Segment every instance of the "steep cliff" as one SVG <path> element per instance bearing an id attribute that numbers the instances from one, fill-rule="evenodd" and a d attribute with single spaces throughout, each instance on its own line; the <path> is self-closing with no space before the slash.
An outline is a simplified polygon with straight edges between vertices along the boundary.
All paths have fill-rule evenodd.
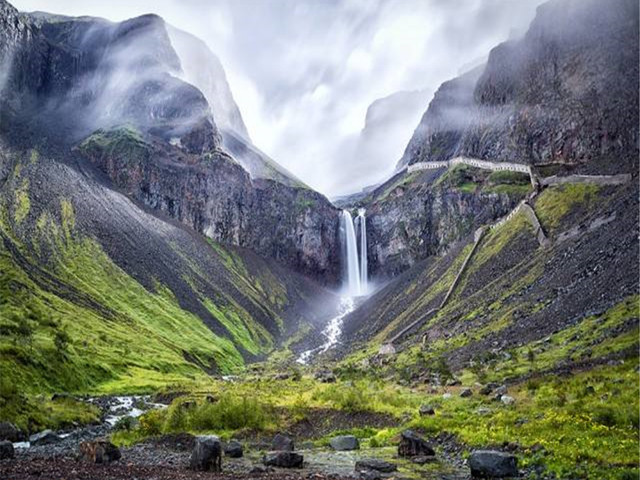
<path id="1" fill-rule="evenodd" d="M 632 0 L 617 0 L 610 2 L 599 0 L 554 0 L 539 7 L 536 16 L 524 38 L 504 43 L 491 50 L 487 65 L 442 85 L 421 121 L 398 166 L 462 155 L 498 161 L 514 161 L 536 165 L 559 163 L 574 166 L 581 171 L 615 172 L 636 170 L 638 154 L 638 41 L 638 3 Z"/>
<path id="2" fill-rule="evenodd" d="M 444 254 L 473 233 L 475 229 L 508 213 L 531 189 L 529 178 L 525 175 L 506 173 L 493 173 L 465 166 L 458 166 L 448 171 L 443 168 L 409 173 L 405 172 L 399 174 L 356 203 L 367 210 L 368 259 L 370 274 L 379 279 L 396 276 L 419 261 L 431 256 Z"/>

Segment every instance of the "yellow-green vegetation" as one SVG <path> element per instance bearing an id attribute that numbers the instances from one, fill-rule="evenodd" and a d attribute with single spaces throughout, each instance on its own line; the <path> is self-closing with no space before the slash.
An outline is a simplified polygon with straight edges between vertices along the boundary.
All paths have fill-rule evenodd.
<path id="1" fill-rule="evenodd" d="M 593 315 L 582 320 L 573 326 L 551 335 L 547 338 L 515 349 L 510 352 L 510 360 L 486 357 L 482 374 L 483 380 L 492 380 L 508 377 L 517 377 L 533 372 L 545 371 L 561 365 L 569 361 L 578 361 L 587 357 L 595 359 L 637 346 L 639 337 L 638 322 L 640 306 L 640 297 L 633 295 L 608 310 L 601 315 Z M 631 328 L 620 328 L 619 332 L 615 334 L 617 328 L 622 327 L 629 321 L 633 322 Z M 500 367 L 499 372 L 494 369 L 498 363 Z"/>
<path id="2" fill-rule="evenodd" d="M 540 376 L 510 387 L 507 393 L 516 400 L 514 405 L 507 406 L 479 393 L 474 384 L 478 379 L 474 374 L 465 375 L 464 384 L 476 390 L 471 397 L 463 398 L 458 395 L 463 386 L 440 388 L 437 393 L 427 393 L 428 386 L 401 387 L 388 380 L 378 380 L 370 371 L 362 376 L 342 369 L 341 380 L 334 384 L 320 383 L 306 376 L 277 381 L 261 376 L 245 376 L 233 382 L 216 381 L 191 389 L 190 393 L 176 399 L 168 409 L 149 413 L 142 417 L 139 427 L 115 434 L 113 438 L 117 443 L 128 444 L 152 435 L 171 432 L 216 433 L 225 438 L 273 433 L 306 418 L 311 418 L 314 412 L 336 411 L 385 415 L 395 420 L 395 426 L 382 428 L 362 425 L 346 430 L 337 424 L 331 433 L 314 439 L 317 445 L 325 445 L 332 435 L 348 433 L 358 436 L 366 448 L 395 445 L 399 431 L 412 427 L 429 437 L 444 432 L 454 433 L 468 449 L 501 445 L 505 442 L 517 443 L 521 465 L 541 464 L 560 478 L 589 478 L 616 479 L 626 475 L 637 475 L 638 427 L 637 397 L 640 393 L 637 376 L 638 360 L 631 359 L 620 365 L 598 367 L 586 372 L 576 372 L 568 377 Z M 422 404 L 433 405 L 436 415 L 421 417 L 417 411 Z M 446 391 L 452 394 L 449 399 L 441 395 Z"/>
<path id="3" fill-rule="evenodd" d="M 567 184 L 545 189 L 537 198 L 535 204 L 535 211 L 541 223 L 544 228 L 553 228 L 557 227 L 564 216 L 571 211 L 574 206 L 579 205 L 585 208 L 589 208 L 590 203 L 596 201 L 599 188 L 597 185 L 587 184 Z"/>
<path id="4" fill-rule="evenodd" d="M 95 406 L 74 399 L 70 397 L 59 396 L 52 400 L 50 395 L 41 395 L 26 397 L 19 391 L 17 386 L 8 379 L 3 377 L 0 381 L 0 419 L 8 419 L 23 431 L 38 431 L 46 428 L 55 429 L 69 428 L 75 424 L 85 424 L 99 421 L 100 410 Z"/>
<path id="5" fill-rule="evenodd" d="M 30 211 L 31 205 L 28 191 L 29 187 L 29 183 L 28 180 L 24 179 L 21 184 L 20 187 L 15 190 L 14 199 L 14 218 L 16 223 L 20 224 L 26 217 Z"/>
<path id="6" fill-rule="evenodd" d="M 540 463 L 560 478 L 592 478 L 605 479 L 636 478 L 638 474 L 638 420 L 637 399 L 639 394 L 636 359 L 615 367 L 607 366 L 565 377 L 540 377 L 509 389 L 508 393 L 516 399 L 515 405 L 508 407 L 476 394 L 470 398 L 431 399 L 437 411 L 435 416 L 417 419 L 411 422 L 411 426 L 432 433 L 446 431 L 454 433 L 467 445 L 478 447 L 513 442 L 523 447 L 520 456 L 523 465 Z"/>
<path id="7" fill-rule="evenodd" d="M 109 390 L 130 391 L 146 390 L 178 380 L 195 379 L 204 375 L 202 369 L 215 365 L 221 372 L 237 370 L 243 366 L 243 359 L 231 340 L 215 336 L 198 317 L 182 309 L 170 291 L 158 284 L 155 292 L 147 290 L 112 262 L 96 242 L 88 238 L 75 239 L 67 235 L 73 222 L 71 204 L 62 202 L 62 225 L 57 224 L 53 218 L 47 216 L 40 222 L 48 236 L 36 239 L 47 252 L 51 270 L 45 273 L 35 263 L 17 264 L 15 256 L 3 248 L 0 252 L 0 289 L 3 293 L 0 302 L 0 362 L 4 377 L 18 386 L 21 392 Z M 55 340 L 62 328 L 68 337 L 66 341 Z"/>

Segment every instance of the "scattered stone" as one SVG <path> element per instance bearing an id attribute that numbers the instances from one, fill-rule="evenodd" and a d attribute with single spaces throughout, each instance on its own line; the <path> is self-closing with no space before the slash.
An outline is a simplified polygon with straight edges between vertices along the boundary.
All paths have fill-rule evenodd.
<path id="1" fill-rule="evenodd" d="M 330 439 L 330 444 L 333 449 L 337 451 L 345 451 L 356 450 L 360 447 L 359 443 L 358 438 L 352 435 L 340 435 L 342 436 L 337 436 Z"/>
<path id="2" fill-rule="evenodd" d="M 489 383 L 482 387 L 479 391 L 479 393 L 483 395 L 489 395 L 494 389 L 498 388 L 498 384 L 494 383 Z"/>
<path id="3" fill-rule="evenodd" d="M 13 458 L 15 454 L 13 445 L 11 441 L 6 440 L 2 440 L 1 442 L 0 440 L 0 460 L 9 459 Z"/>
<path id="4" fill-rule="evenodd" d="M 506 394 L 507 393 L 507 389 L 506 385 L 502 385 L 495 389 L 494 393 L 497 395 L 501 396 Z"/>
<path id="5" fill-rule="evenodd" d="M 31 446 L 45 445 L 59 442 L 62 438 L 51 430 L 45 430 L 38 433 L 30 436 L 29 439 Z"/>
<path id="6" fill-rule="evenodd" d="M 232 458 L 239 458 L 243 457 L 243 446 L 238 440 L 232 440 L 228 443 L 227 443 L 224 449 L 225 456 Z"/>
<path id="7" fill-rule="evenodd" d="M 196 442 L 190 458 L 190 469 L 198 471 L 213 471 L 220 472 L 222 460 L 221 459 L 222 449 L 220 441 L 218 437 L 213 435 L 201 436 L 196 437 Z"/>
<path id="8" fill-rule="evenodd" d="M 276 380 L 287 380 L 291 378 L 291 375 L 288 373 L 279 373 L 273 376 L 275 377 L 272 377 Z"/>
<path id="9" fill-rule="evenodd" d="M 357 472 L 376 471 L 386 473 L 390 473 L 398 470 L 396 465 L 386 461 L 378 459 L 360 459 L 355 464 L 355 469 Z"/>
<path id="10" fill-rule="evenodd" d="M 506 395 L 502 395 L 500 399 L 501 402 L 506 405 L 511 405 L 515 403 L 515 399 L 513 397 Z"/>
<path id="11" fill-rule="evenodd" d="M 379 355 L 392 355 L 396 353 L 396 351 L 395 347 L 391 344 L 385 344 L 380 347 L 379 351 Z"/>
<path id="12" fill-rule="evenodd" d="M 11 442 L 17 442 L 22 441 L 26 439 L 26 435 L 19 429 L 13 424 L 9 422 L 0 422 L 0 440 L 7 440 Z"/>
<path id="13" fill-rule="evenodd" d="M 487 415 L 491 413 L 491 409 L 484 407 L 480 407 L 476 409 L 476 413 L 479 415 Z"/>
<path id="14" fill-rule="evenodd" d="M 322 370 L 324 371 L 320 371 L 315 374 L 315 379 L 321 382 L 322 383 L 335 383 L 337 380 L 336 376 L 330 371 L 326 370 Z"/>
<path id="15" fill-rule="evenodd" d="M 464 388 L 460 393 L 460 397 L 465 398 L 472 396 L 473 393 L 471 389 L 469 388 Z"/>
<path id="16" fill-rule="evenodd" d="M 256 465 L 252 467 L 252 469 L 248 472 L 251 474 L 263 474 L 268 472 L 272 470 L 271 468 L 259 465 Z"/>
<path id="17" fill-rule="evenodd" d="M 452 379 L 451 379 L 446 382 L 446 386 L 457 386 L 461 385 L 461 381 L 459 379 L 455 378 L 454 378 Z"/>
<path id="18" fill-rule="evenodd" d="M 294 441 L 289 437 L 285 435 L 279 433 L 275 435 L 271 445 L 273 451 L 295 451 L 294 445 Z"/>
<path id="19" fill-rule="evenodd" d="M 424 456 L 434 456 L 435 452 L 431 446 L 421 437 L 411 430 L 405 430 L 401 435 L 401 440 L 398 449 L 398 455 L 403 457 Z"/>
<path id="20" fill-rule="evenodd" d="M 82 442 L 79 447 L 80 456 L 80 460 L 95 464 L 107 464 L 120 459 L 121 455 L 120 449 L 103 437 L 95 440 Z"/>
<path id="21" fill-rule="evenodd" d="M 446 394 L 445 392 L 442 396 L 443 399 L 448 399 L 452 397 L 452 394 L 447 392 Z"/>
<path id="22" fill-rule="evenodd" d="M 298 447 L 304 450 L 308 450 L 314 448 L 315 444 L 311 441 L 305 441 Z"/>
<path id="23" fill-rule="evenodd" d="M 422 465 L 427 463 L 431 463 L 436 461 L 436 457 L 434 456 L 418 456 L 411 458 L 411 461 L 416 464 Z"/>
<path id="24" fill-rule="evenodd" d="M 209 403 L 216 403 L 218 400 L 218 398 L 212 395 L 207 395 L 205 398 L 206 402 Z"/>
<path id="25" fill-rule="evenodd" d="M 264 465 L 269 466 L 273 466 L 283 468 L 302 468 L 304 460 L 303 455 L 292 451 L 277 451 L 275 452 L 268 452 L 263 458 Z"/>
<path id="26" fill-rule="evenodd" d="M 487 478 L 501 478 L 518 476 L 517 459 L 514 455 L 498 451 L 484 450 L 476 450 L 469 455 L 468 464 L 471 470 L 472 477 Z"/>
<path id="27" fill-rule="evenodd" d="M 429 405 L 424 404 L 426 405 L 421 405 L 419 408 L 419 414 L 420 416 L 424 416 L 435 415 L 435 411 L 433 407 Z"/>

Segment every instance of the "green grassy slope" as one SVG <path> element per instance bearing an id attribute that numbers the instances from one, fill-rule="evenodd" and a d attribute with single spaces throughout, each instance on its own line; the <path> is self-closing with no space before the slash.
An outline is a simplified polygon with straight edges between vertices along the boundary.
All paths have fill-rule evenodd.
<path id="1" fill-rule="evenodd" d="M 269 354 L 285 335 L 307 327 L 312 316 L 295 312 L 306 307 L 314 287 L 321 298 L 322 294 L 314 284 L 248 252 L 207 242 L 139 211 L 126 200 L 122 209 L 112 196 L 106 202 L 100 198 L 105 188 L 70 182 L 59 186 L 42 184 L 43 177 L 55 183 L 61 171 L 66 175 L 69 170 L 29 152 L 5 152 L 0 158 L 8 177 L 1 186 L 0 209 L 0 369 L 4 383 L 12 385 L 11 390 L 30 395 L 57 391 L 105 393 L 147 391 L 163 386 L 201 381 L 209 372 L 228 373 L 241 371 L 247 359 Z M 106 229 L 117 240 L 109 245 L 112 250 L 136 247 L 136 242 L 146 242 L 141 248 L 157 250 L 155 263 L 173 262 L 176 268 L 168 270 L 174 278 L 139 278 L 129 263 L 143 260 L 135 253 L 116 263 L 86 225 L 101 218 L 118 220 L 121 230 Z M 94 193 L 101 202 L 90 203 Z"/>
<path id="2" fill-rule="evenodd" d="M 379 346 L 436 305 L 470 248 L 470 240 L 444 257 L 424 261 L 385 287 L 346 320 L 349 338 L 356 342 L 337 370 L 349 378 L 391 379 L 424 393 L 423 401 L 434 405 L 438 414 L 432 417 L 418 417 L 408 424 L 432 436 L 448 431 L 469 447 L 501 446 L 511 441 L 525 466 L 539 465 L 562 478 L 635 478 L 638 474 L 638 363 L 640 304 L 637 282 L 637 186 L 599 187 L 592 185 L 567 185 L 545 189 L 532 204 L 552 244 L 548 249 L 539 246 L 531 226 L 522 212 L 485 235 L 447 306 L 397 343 L 397 355 L 377 356 Z M 508 384 L 508 394 L 516 399 L 511 407 L 479 394 L 480 386 L 491 382 Z M 474 394 L 468 398 L 457 397 L 462 388 L 471 388 Z M 442 399 L 445 392 L 452 393 L 451 399 Z"/>

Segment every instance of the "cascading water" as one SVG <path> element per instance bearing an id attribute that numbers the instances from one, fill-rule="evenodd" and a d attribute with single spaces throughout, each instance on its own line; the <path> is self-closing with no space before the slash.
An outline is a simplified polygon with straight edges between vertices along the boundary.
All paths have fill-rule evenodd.
<path id="1" fill-rule="evenodd" d="M 360 252 L 358 252 L 356 233 L 353 219 L 349 211 L 343 209 L 341 226 L 343 243 L 343 254 L 346 258 L 345 271 L 345 295 L 341 299 L 338 311 L 338 315 L 330 319 L 322 333 L 326 340 L 318 347 L 302 352 L 296 361 L 302 364 L 307 364 L 312 357 L 327 351 L 338 343 L 342 328 L 343 319 L 356 308 L 354 298 L 366 295 L 368 288 L 367 253 L 365 209 L 359 209 L 357 218 L 360 230 Z"/>
<path id="2" fill-rule="evenodd" d="M 359 223 L 360 227 L 360 278 L 361 294 L 366 295 L 368 291 L 368 273 L 367 250 L 367 241 L 365 209 L 361 208 L 358 212 Z"/>
<path id="3" fill-rule="evenodd" d="M 352 297 L 362 295 L 361 286 L 357 246 L 354 226 L 352 217 L 349 211 L 343 209 L 342 216 L 342 220 L 344 231 L 344 238 L 346 245 L 346 254 L 347 258 L 346 269 L 346 282 L 348 296 Z"/>

